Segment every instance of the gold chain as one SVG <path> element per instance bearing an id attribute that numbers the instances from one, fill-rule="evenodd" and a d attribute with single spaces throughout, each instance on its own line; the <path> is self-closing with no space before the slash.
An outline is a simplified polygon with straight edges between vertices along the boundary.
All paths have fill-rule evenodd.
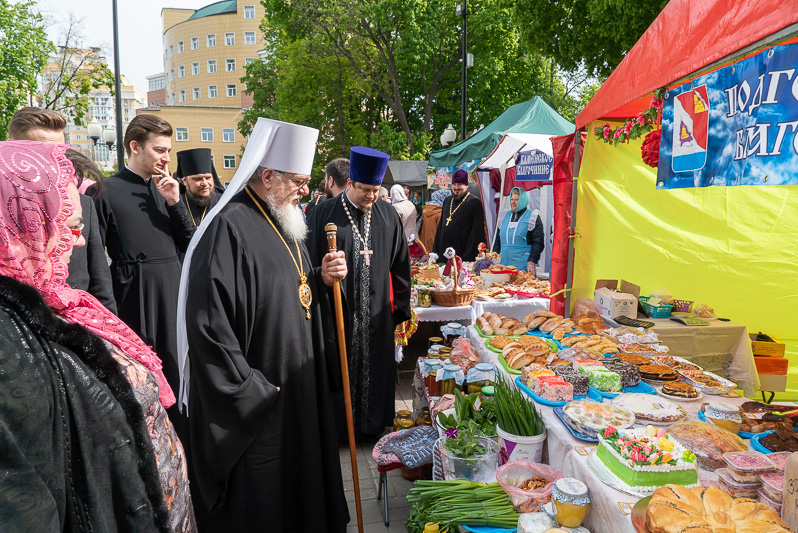
<path id="1" fill-rule="evenodd" d="M 310 319 L 310 313 L 309 309 L 310 299 L 306 303 L 302 296 L 303 289 L 306 289 L 310 295 L 309 289 L 306 284 L 307 278 L 304 272 L 300 248 L 296 239 L 294 240 L 297 250 L 297 254 L 299 258 L 299 263 L 298 263 L 281 233 L 280 233 L 271 219 L 267 214 L 264 209 L 255 197 L 248 186 L 245 189 L 247 193 L 282 241 L 290 255 L 300 277 L 300 303 L 306 311 L 306 318 Z"/>
<path id="2" fill-rule="evenodd" d="M 186 202 L 186 205 L 192 220 L 192 223 L 196 226 L 194 227 L 198 227 L 198 226 L 193 216 L 190 205 L 187 198 L 187 193 L 184 193 L 184 197 Z M 206 206 L 202 214 L 200 224 L 204 221 L 204 217 L 207 212 L 207 210 L 208 206 Z"/>
<path id="3" fill-rule="evenodd" d="M 447 216 L 446 226 L 448 226 L 451 221 L 453 215 L 466 201 L 468 197 L 469 195 L 470 197 L 470 192 L 468 192 L 460 203 L 453 211 L 452 208 L 454 201 L 454 197 L 452 197 L 452 200 L 450 204 L 450 212 L 448 218 Z"/>

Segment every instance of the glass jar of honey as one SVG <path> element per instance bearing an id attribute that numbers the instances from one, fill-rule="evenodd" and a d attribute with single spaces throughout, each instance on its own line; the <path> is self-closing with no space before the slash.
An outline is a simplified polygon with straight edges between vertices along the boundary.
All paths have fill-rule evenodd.
<path id="1" fill-rule="evenodd" d="M 554 517 L 557 522 L 564 527 L 573 528 L 579 527 L 583 522 L 590 506 L 590 497 L 587 486 L 582 482 L 573 478 L 562 478 L 554 482 L 551 493 L 554 510 Z"/>
<path id="2" fill-rule="evenodd" d="M 406 427 L 402 427 L 402 422 L 409 422 L 411 428 L 414 424 L 411 411 L 405 410 L 400 410 L 396 412 L 396 416 L 393 422 L 393 431 L 398 431 L 401 429 L 407 429 Z"/>
<path id="3" fill-rule="evenodd" d="M 437 345 L 439 348 L 444 346 L 443 345 L 443 338 L 441 337 L 434 336 L 428 338 L 428 348 L 432 348 Z"/>
<path id="4" fill-rule="evenodd" d="M 425 406 L 421 409 L 419 413 L 416 417 L 415 422 L 416 426 L 431 425 L 431 420 L 429 408 Z M 426 423 L 426 419 L 430 419 L 430 423 Z"/>

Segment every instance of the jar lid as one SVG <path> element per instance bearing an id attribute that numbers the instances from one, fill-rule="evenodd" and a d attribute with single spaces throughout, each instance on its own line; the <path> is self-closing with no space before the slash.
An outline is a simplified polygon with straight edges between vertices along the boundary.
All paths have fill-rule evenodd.
<path id="1" fill-rule="evenodd" d="M 490 385 L 482 387 L 481 392 L 487 396 L 491 396 L 495 394 L 495 390 L 494 386 Z"/>
<path id="2" fill-rule="evenodd" d="M 405 429 L 407 429 L 411 428 L 415 426 L 415 423 L 411 420 L 406 420 L 404 419 L 399 421 L 399 426 Z"/>
<path id="3" fill-rule="evenodd" d="M 563 503 L 570 503 L 576 505 L 585 505 L 591 502 L 587 486 L 583 482 L 573 478 L 562 478 L 554 482 L 552 489 L 552 500 Z"/>
<path id="4" fill-rule="evenodd" d="M 458 365 L 453 363 L 448 363 L 443 366 L 443 369 L 448 372 L 456 372 L 462 368 Z"/>
<path id="5" fill-rule="evenodd" d="M 494 367 L 491 363 L 487 363 L 483 362 L 481 363 L 477 363 L 474 368 L 475 368 L 481 371 L 491 371 L 495 368 Z"/>
<path id="6" fill-rule="evenodd" d="M 444 347 L 439 350 L 439 353 L 443 354 L 447 354 L 451 352 L 453 348 L 449 347 Z"/>
<path id="7" fill-rule="evenodd" d="M 443 338 L 441 337 L 430 337 L 429 336 L 428 341 L 434 344 L 439 344 L 443 343 Z"/>
<path id="8" fill-rule="evenodd" d="M 449 329 L 458 330 L 463 328 L 463 325 L 458 323 L 453 323 L 455 322 L 451 323 L 448 323 L 447 326 Z"/>
<path id="9" fill-rule="evenodd" d="M 439 367 L 443 364 L 442 363 L 439 359 L 433 358 L 428 358 L 424 360 L 424 364 L 428 367 Z"/>
<path id="10" fill-rule="evenodd" d="M 411 411 L 407 410 L 398 410 L 397 412 L 397 416 L 402 417 L 408 417 L 411 415 Z"/>
<path id="11" fill-rule="evenodd" d="M 432 344 L 429 349 L 432 350 L 438 351 L 441 349 L 446 347 L 442 344 Z"/>

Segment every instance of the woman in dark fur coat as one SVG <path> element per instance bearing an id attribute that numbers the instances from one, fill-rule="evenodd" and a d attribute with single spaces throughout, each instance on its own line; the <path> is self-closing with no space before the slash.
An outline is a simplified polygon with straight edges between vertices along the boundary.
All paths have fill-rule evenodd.
<path id="1" fill-rule="evenodd" d="M 83 246 L 81 214 L 72 166 L 64 154 L 67 146 L 23 141 L 0 142 L 0 376 L 0 531 L 90 531 L 97 532 L 138 531 L 195 531 L 183 449 L 164 410 L 176 401 L 164 378 L 159 358 L 125 325 L 88 293 L 67 287 L 67 265 L 73 246 Z"/>

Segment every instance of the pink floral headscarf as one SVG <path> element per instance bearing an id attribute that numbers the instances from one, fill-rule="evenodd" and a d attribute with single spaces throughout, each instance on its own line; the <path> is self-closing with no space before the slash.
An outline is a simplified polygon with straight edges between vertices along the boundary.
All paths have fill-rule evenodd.
<path id="1" fill-rule="evenodd" d="M 156 375 L 160 390 L 159 397 L 163 407 L 169 407 L 175 403 L 175 397 L 163 374 L 161 360 L 133 331 L 91 295 L 83 291 L 70 288 L 66 283 L 68 268 L 62 256 L 73 247 L 74 238 L 66 222 L 75 207 L 66 187 L 74 178 L 74 171 L 71 163 L 64 154 L 68 146 L 26 141 L 6 141 L 0 143 L 0 273 L 36 288 L 54 311 L 70 322 L 79 324 L 117 346 L 126 354 L 140 362 Z"/>

